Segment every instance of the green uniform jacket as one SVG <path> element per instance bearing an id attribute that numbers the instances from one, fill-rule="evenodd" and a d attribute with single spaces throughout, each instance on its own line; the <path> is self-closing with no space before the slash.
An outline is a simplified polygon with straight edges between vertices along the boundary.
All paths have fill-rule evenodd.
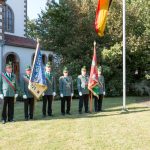
<path id="1" fill-rule="evenodd" d="M 72 77 L 68 76 L 68 77 L 61 76 L 59 80 L 59 86 L 60 94 L 63 94 L 63 96 L 71 96 L 71 93 L 74 93 L 73 88 L 73 82 Z"/>
<path id="2" fill-rule="evenodd" d="M 50 74 L 46 72 L 45 73 L 46 81 L 48 89 L 45 91 L 45 95 L 53 95 L 53 92 L 56 92 L 56 81 L 54 76 L 51 72 Z"/>
<path id="3" fill-rule="evenodd" d="M 99 90 L 99 94 L 103 94 L 104 91 L 105 93 L 105 83 L 104 76 L 102 75 L 100 76 L 98 76 L 99 84 L 100 82 Z"/>
<path id="4" fill-rule="evenodd" d="M 23 91 L 24 95 L 28 96 L 26 97 L 29 98 L 33 98 L 34 97 L 31 93 L 28 88 L 30 76 L 26 75 L 24 75 L 23 78 L 22 82 L 23 80 Z"/>
<path id="5" fill-rule="evenodd" d="M 78 92 L 82 92 L 82 94 L 89 94 L 88 85 L 89 80 L 89 76 L 87 75 L 85 76 L 79 75 L 77 79 L 77 84 Z"/>
<path id="6" fill-rule="evenodd" d="M 4 76 L 11 82 L 15 89 L 15 92 L 13 89 L 9 84 L 4 78 L 1 74 L 0 77 L 0 94 L 3 94 L 5 98 L 6 97 L 14 97 L 15 93 L 16 95 L 18 91 L 17 90 L 18 85 L 16 80 L 16 76 L 12 73 L 11 72 L 11 77 L 8 77 L 6 72 L 5 74 L 4 72 Z"/>

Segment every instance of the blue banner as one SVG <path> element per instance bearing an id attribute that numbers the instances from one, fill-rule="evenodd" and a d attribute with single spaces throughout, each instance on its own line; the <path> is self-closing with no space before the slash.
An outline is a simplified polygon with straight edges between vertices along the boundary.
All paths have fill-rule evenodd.
<path id="1" fill-rule="evenodd" d="M 42 59 L 42 55 L 40 51 L 40 47 L 38 42 L 35 55 L 33 65 L 31 77 L 29 83 L 28 89 L 29 87 L 29 89 L 36 98 L 39 99 L 39 98 L 47 88 L 45 73 L 43 64 Z"/>
<path id="2" fill-rule="evenodd" d="M 38 44 L 37 51 L 37 52 L 34 59 L 34 64 L 32 72 L 31 81 L 32 82 L 38 83 L 42 85 L 46 85 L 46 79 L 45 75 L 44 68 L 42 60 L 42 55 L 40 51 L 39 45 Z"/>

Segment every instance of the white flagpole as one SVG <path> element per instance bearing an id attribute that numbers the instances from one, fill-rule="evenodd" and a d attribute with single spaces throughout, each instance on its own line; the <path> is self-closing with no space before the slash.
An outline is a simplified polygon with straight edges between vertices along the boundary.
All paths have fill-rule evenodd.
<path id="1" fill-rule="evenodd" d="M 126 0 L 123 0 L 123 110 L 126 110 Z"/>

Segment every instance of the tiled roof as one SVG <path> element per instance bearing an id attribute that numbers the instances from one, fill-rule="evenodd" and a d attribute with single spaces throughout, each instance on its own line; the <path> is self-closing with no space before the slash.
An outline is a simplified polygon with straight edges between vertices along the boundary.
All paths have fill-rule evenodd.
<path id="1" fill-rule="evenodd" d="M 28 38 L 16 36 L 7 34 L 4 35 L 5 40 L 5 44 L 8 45 L 19 47 L 30 48 L 35 49 L 36 47 L 36 42 L 33 40 Z"/>

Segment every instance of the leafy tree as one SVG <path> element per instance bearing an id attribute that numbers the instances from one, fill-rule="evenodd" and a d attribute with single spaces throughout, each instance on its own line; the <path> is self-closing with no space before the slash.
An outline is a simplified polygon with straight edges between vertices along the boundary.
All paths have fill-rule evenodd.
<path id="1" fill-rule="evenodd" d="M 63 58 L 60 67 L 60 73 L 64 64 L 69 67 L 71 73 L 75 79 L 80 72 L 81 66 L 85 65 L 90 68 L 93 51 L 93 41 L 96 40 L 97 42 L 97 48 L 98 64 L 103 65 L 103 70 L 106 80 L 107 94 L 112 96 L 121 95 L 122 93 L 122 25 L 122 1 L 118 0 L 113 0 L 112 4 L 109 11 L 107 24 L 105 36 L 101 39 L 96 33 L 94 27 L 95 14 L 97 2 L 94 0 L 61 0 L 59 4 L 54 2 L 46 5 L 46 11 L 42 11 L 37 20 L 28 22 L 28 37 L 33 38 L 39 37 L 41 40 L 43 48 L 47 50 L 52 50 Z M 142 0 L 129 0 L 125 3 L 127 4 L 126 17 L 127 45 L 126 44 L 127 76 L 127 91 L 130 95 L 130 93 L 136 92 L 135 87 L 139 84 L 142 90 L 144 85 L 147 86 L 148 79 L 150 72 L 150 49 L 149 44 L 150 30 L 150 26 L 149 24 L 150 20 L 149 16 L 150 12 L 149 8 L 150 4 L 148 1 Z M 134 74 L 136 70 L 138 70 L 138 74 Z M 143 93 L 149 93 L 147 92 L 140 92 Z"/>

